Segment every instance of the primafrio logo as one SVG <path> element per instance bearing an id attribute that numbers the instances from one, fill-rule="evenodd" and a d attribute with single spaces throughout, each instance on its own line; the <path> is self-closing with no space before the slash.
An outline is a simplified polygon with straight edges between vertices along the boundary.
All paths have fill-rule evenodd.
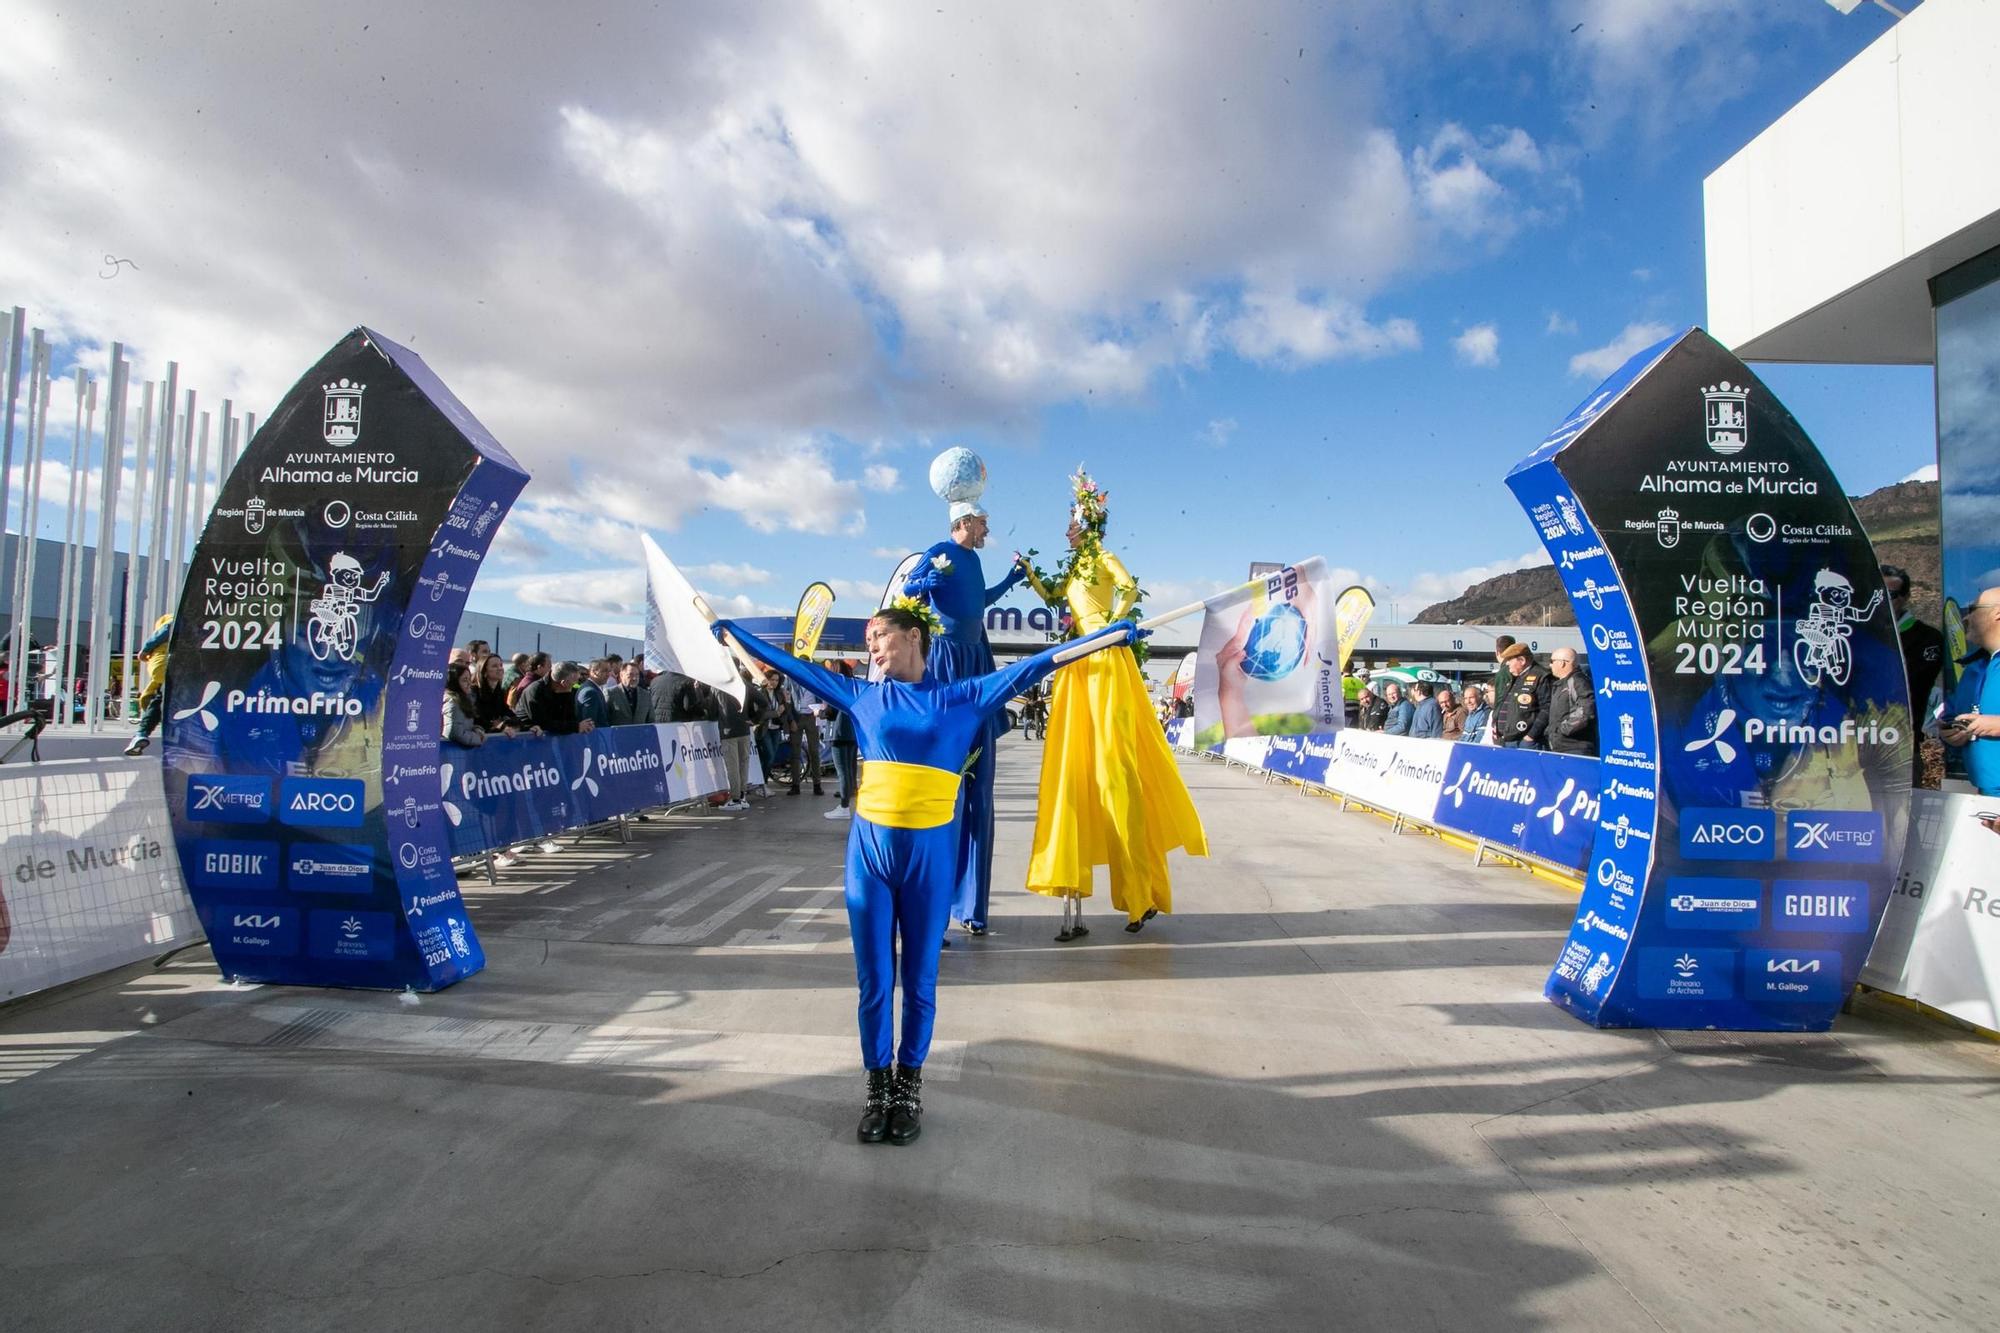
<path id="1" fill-rule="evenodd" d="M 586 787 L 593 798 L 599 794 L 599 787 L 592 773 L 592 762 L 593 754 L 590 747 L 585 747 L 579 776 L 570 783 L 570 790 L 575 791 Z"/>
<path id="2" fill-rule="evenodd" d="M 358 440 L 361 420 L 362 399 L 366 386 L 343 378 L 324 386 L 323 438 L 330 445 L 340 447 L 350 446 Z"/>
<path id="3" fill-rule="evenodd" d="M 1577 924 L 1585 930 L 1594 930 L 1629 943 L 1630 935 L 1629 930 L 1602 917 L 1593 910 L 1588 910 Z"/>
<path id="4" fill-rule="evenodd" d="M 1705 413 L 1706 443 L 1713 452 L 1726 457 L 1742 452 L 1747 445 L 1747 406 L 1748 388 L 1724 381 L 1702 389 Z"/>
<path id="5" fill-rule="evenodd" d="M 1576 550 L 1564 548 L 1561 554 L 1560 568 L 1565 571 L 1574 570 L 1580 563 L 1595 558 L 1603 558 L 1606 554 L 1605 550 L 1599 543 Z"/>
<path id="6" fill-rule="evenodd" d="M 1712 745 L 1723 764 L 1733 764 L 1737 756 L 1736 748 L 1724 735 L 1736 719 L 1735 709 L 1724 707 L 1714 717 L 1708 734 L 1683 745 L 1684 752 L 1694 754 Z"/>
<path id="7" fill-rule="evenodd" d="M 219 727 L 219 714 L 283 714 L 306 717 L 360 717 L 365 710 L 361 702 L 341 692 L 315 692 L 302 696 L 279 694 L 263 689 L 252 692 L 234 688 L 224 693 L 220 682 L 209 680 L 196 705 L 175 711 L 172 719 L 177 722 L 197 718 L 205 730 L 212 732 Z"/>

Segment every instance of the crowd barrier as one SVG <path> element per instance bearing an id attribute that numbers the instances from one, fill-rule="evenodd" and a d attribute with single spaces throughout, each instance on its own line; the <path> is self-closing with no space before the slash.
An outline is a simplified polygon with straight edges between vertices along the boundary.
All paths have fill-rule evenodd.
<path id="1" fill-rule="evenodd" d="M 0 998 L 12 998 L 116 968 L 201 939 L 202 931 L 186 891 L 174 847 L 160 764 L 156 759 L 62 761 L 0 769 L 0 830 L 4 830 L 4 876 L 0 876 Z"/>
<path id="2" fill-rule="evenodd" d="M 1981 822 L 2000 813 L 2000 798 L 1919 790 L 1913 792 L 1912 820 L 1902 868 L 1860 978 L 1866 985 L 1920 1002 L 1988 1030 L 2000 1029 L 2000 837 Z"/>
<path id="3" fill-rule="evenodd" d="M 1186 753 L 1204 754 L 1314 787 L 1397 818 L 1481 840 L 1479 846 L 1580 874 L 1589 865 L 1599 821 L 1599 762 L 1594 759 L 1355 731 L 1328 734 L 1234 739 L 1213 751 L 1193 750 L 1191 719 L 1168 723 L 1169 742 Z M 1914 1000 L 1981 1028 L 2000 1031 L 2000 838 L 1980 821 L 2000 813 L 2000 798 L 1914 790 L 1911 829 L 1900 873 L 1860 980 L 1872 988 Z"/>
<path id="4" fill-rule="evenodd" d="M 1587 864 L 1598 819 L 1599 764 L 1597 759 L 1350 730 L 1326 734 L 1243 738 L 1226 741 L 1218 753 L 1225 760 L 1335 793 L 1339 797 L 1403 819 L 1473 838 L 1483 849 L 1494 849 L 1578 873 Z M 1178 748 L 1188 749 L 1192 724 L 1182 720 L 1168 734 Z"/>
<path id="5" fill-rule="evenodd" d="M 447 743 L 442 747 L 439 780 L 452 857 L 463 857 L 592 825 L 650 808 L 701 800 L 728 787 L 717 723 L 697 722 L 599 728 L 585 736 L 497 738 L 470 749 Z M 749 786 L 763 781 L 754 748 L 750 756 Z"/>

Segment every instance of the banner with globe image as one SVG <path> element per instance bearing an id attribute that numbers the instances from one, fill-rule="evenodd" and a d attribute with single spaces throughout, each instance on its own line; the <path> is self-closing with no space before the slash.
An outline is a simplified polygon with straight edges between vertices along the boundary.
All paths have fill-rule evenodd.
<path id="1" fill-rule="evenodd" d="M 1321 556 L 1283 567 L 1208 600 L 1195 655 L 1193 745 L 1212 750 L 1229 740 L 1258 736 L 1301 735 L 1338 731 L 1345 722 L 1340 679 L 1346 660 L 1374 603 L 1363 590 L 1335 588 Z"/>
<path id="2" fill-rule="evenodd" d="M 1892 888 L 1907 826 L 1911 722 L 1905 674 L 1876 559 L 1841 486 L 1797 422 L 1743 363 L 1697 328 L 1649 347 L 1593 392 L 1507 480 L 1543 539 L 1585 632 L 1602 739 L 1596 830 L 1577 918 L 1545 989 L 1550 999 L 1595 1025 L 1752 1030 L 1824 1030 L 1853 985 Z"/>

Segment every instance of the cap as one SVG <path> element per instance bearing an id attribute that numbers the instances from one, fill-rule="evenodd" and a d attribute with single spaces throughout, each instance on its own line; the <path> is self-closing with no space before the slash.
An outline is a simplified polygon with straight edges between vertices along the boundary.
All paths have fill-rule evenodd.
<path id="1" fill-rule="evenodd" d="M 1496 648 L 1496 660 L 1503 662 L 1515 656 L 1530 657 L 1530 650 L 1526 645 L 1514 640 L 1507 639 Z"/>
<path id="2" fill-rule="evenodd" d="M 970 517 L 987 517 L 987 511 L 977 504 L 970 501 L 956 501 L 951 504 L 949 510 L 950 521 L 955 524 L 962 519 Z"/>

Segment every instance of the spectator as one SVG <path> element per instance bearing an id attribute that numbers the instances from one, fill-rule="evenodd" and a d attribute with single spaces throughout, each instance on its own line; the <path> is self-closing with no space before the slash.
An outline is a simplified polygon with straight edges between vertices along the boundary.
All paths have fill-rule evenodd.
<path id="1" fill-rule="evenodd" d="M 152 632 L 141 647 L 140 653 L 146 672 L 146 685 L 138 697 L 140 712 L 136 731 L 122 753 L 129 756 L 141 755 L 148 747 L 151 735 L 161 722 L 166 699 L 166 670 L 174 617 L 169 614 L 158 617 Z M 0 697 L 5 697 L 8 687 L 6 654 L 0 654 Z"/>
<path id="2" fill-rule="evenodd" d="M 507 703 L 507 690 L 503 683 L 506 665 L 498 655 L 489 655 L 482 663 L 475 688 L 472 693 L 474 721 L 487 733 L 500 733 L 510 737 L 522 729 L 521 719 Z"/>
<path id="3" fill-rule="evenodd" d="M 1366 670 L 1362 665 L 1356 663 L 1342 680 L 1343 702 L 1346 726 L 1353 727 L 1358 725 L 1362 694 L 1367 689 Z"/>
<path id="4" fill-rule="evenodd" d="M 1476 744 L 1491 743 L 1491 708 L 1488 700 L 1486 687 L 1476 684 L 1465 687 L 1465 707 L 1464 742 Z"/>
<path id="5" fill-rule="evenodd" d="M 1597 727 L 1593 685 L 1587 673 L 1578 667 L 1574 650 L 1564 647 L 1552 651 L 1549 665 L 1553 678 L 1548 697 L 1548 718 L 1545 731 L 1547 747 L 1551 752 L 1594 756 L 1597 752 Z"/>
<path id="6" fill-rule="evenodd" d="M 524 672 L 509 688 L 508 702 L 516 711 L 526 716 L 523 697 L 527 688 L 538 681 L 546 680 L 551 671 L 551 659 L 548 653 L 538 652 L 529 656 Z"/>
<path id="7" fill-rule="evenodd" d="M 843 820 L 851 818 L 851 806 L 856 790 L 858 770 L 858 739 L 849 716 L 831 705 L 822 703 L 822 718 L 827 725 L 829 742 L 832 748 L 836 775 L 838 805 L 823 816 L 829 820 Z M 843 678 L 852 679 L 854 672 L 852 665 L 843 660 L 835 668 Z"/>
<path id="8" fill-rule="evenodd" d="M 1383 686 L 1386 709 L 1382 730 L 1386 735 L 1409 736 L 1414 709 L 1410 701 L 1403 698 L 1400 683 L 1391 679 Z"/>
<path id="9" fill-rule="evenodd" d="M 744 706 L 731 695 L 720 691 L 708 691 L 717 710 L 718 727 L 729 790 L 728 799 L 720 808 L 726 811 L 748 811 L 747 790 L 748 761 L 754 724 Z M 747 689 L 756 689 L 744 672 L 743 677 Z"/>
<path id="10" fill-rule="evenodd" d="M 1447 686 L 1437 690 L 1437 700 L 1441 715 L 1442 727 L 1442 739 L 1455 742 L 1463 738 L 1467 711 L 1465 703 Z"/>
<path id="11" fill-rule="evenodd" d="M 688 677 L 672 673 L 664 673 L 654 682 L 655 698 L 660 699 L 660 686 L 663 681 L 674 682 L 668 717 L 677 722 L 719 721 L 720 711 L 715 692 L 705 685 Z"/>
<path id="12" fill-rule="evenodd" d="M 586 734 L 594 729 L 594 724 L 578 717 L 575 688 L 583 669 L 575 662 L 565 661 L 545 676 L 533 676 L 521 690 L 519 710 L 531 725 L 545 735 Z"/>
<path id="13" fill-rule="evenodd" d="M 453 648 L 448 656 L 447 666 L 471 666 L 470 649 L 465 647 Z"/>
<path id="14" fill-rule="evenodd" d="M 503 682 L 504 688 L 511 692 L 514 686 L 527 672 L 531 657 L 526 653 L 515 653 L 508 662 Z"/>
<path id="15" fill-rule="evenodd" d="M 1428 683 L 1420 681 L 1411 685 L 1412 709 L 1408 734 L 1413 738 L 1438 739 L 1443 735 L 1442 711 L 1440 705 L 1432 695 L 1432 689 Z"/>
<path id="16" fill-rule="evenodd" d="M 484 659 L 493 653 L 488 642 L 482 639 L 473 639 L 468 641 L 466 648 L 470 663 L 476 668 L 483 664 Z"/>
<path id="17" fill-rule="evenodd" d="M 1501 664 L 1508 674 L 1507 684 L 1496 692 L 1492 723 L 1495 742 L 1506 747 L 1541 748 L 1545 742 L 1551 683 L 1546 669 L 1535 663 L 1528 647 L 1517 640 L 1499 649 Z"/>
<path id="18" fill-rule="evenodd" d="M 1967 776 L 1980 795 L 2000 796 L 2000 673 L 1992 670 L 1994 654 L 2000 651 L 2000 583 L 1984 589 L 1963 613 L 1967 640 L 1976 650 L 1960 661 L 1961 673 L 1939 736 L 1947 746 L 1963 749 Z"/>
<path id="19" fill-rule="evenodd" d="M 1925 733 L 1938 710 L 1931 700 L 1945 659 L 1944 637 L 1938 629 L 1917 619 L 1910 606 L 1912 581 L 1906 569 L 1884 563 L 1880 568 L 1897 626 L 1910 694 L 1913 723 L 1913 785 L 1935 785 L 1926 780 L 1926 746 L 1935 753 L 1940 746 Z"/>
<path id="20" fill-rule="evenodd" d="M 1388 712 L 1388 703 L 1372 684 L 1363 690 L 1360 700 L 1359 725 L 1360 729 L 1370 731 L 1380 731 L 1384 727 Z"/>
<path id="21" fill-rule="evenodd" d="M 793 699 L 796 724 L 790 737 L 793 749 L 792 777 L 789 794 L 799 795 L 802 773 L 810 778 L 813 794 L 819 796 L 824 794 L 820 761 L 821 747 L 820 723 L 823 706 L 820 700 L 806 693 L 803 687 L 793 687 Z"/>
<path id="22" fill-rule="evenodd" d="M 653 714 L 652 692 L 642 679 L 643 667 L 636 659 L 623 665 L 621 683 L 610 688 L 606 693 L 608 725 L 629 725 L 649 722 Z"/>
<path id="23" fill-rule="evenodd" d="M 609 716 L 605 692 L 611 678 L 610 664 L 607 659 L 600 658 L 592 661 L 575 689 L 576 711 L 580 722 L 588 721 L 593 728 L 609 725 Z"/>
<path id="24" fill-rule="evenodd" d="M 442 715 L 442 739 L 467 748 L 483 745 L 486 734 L 476 721 L 476 705 L 472 696 L 471 667 L 468 662 L 454 662 L 447 666 Z"/>
<path id="25" fill-rule="evenodd" d="M 759 731 L 758 743 L 760 756 L 767 782 L 775 781 L 781 753 L 781 744 L 791 740 L 796 729 L 796 708 L 791 698 L 787 683 L 776 672 L 765 672 L 762 685 L 769 709 Z M 790 749 L 791 774 L 795 783 L 798 771 L 796 747 Z"/>
<path id="26" fill-rule="evenodd" d="M 1511 681 L 1511 676 L 1506 666 L 1508 650 L 1519 641 L 1509 634 L 1503 634 L 1496 637 L 1495 642 L 1496 667 L 1494 671 L 1490 688 L 1491 698 L 1497 700 L 1508 687 Z"/>

